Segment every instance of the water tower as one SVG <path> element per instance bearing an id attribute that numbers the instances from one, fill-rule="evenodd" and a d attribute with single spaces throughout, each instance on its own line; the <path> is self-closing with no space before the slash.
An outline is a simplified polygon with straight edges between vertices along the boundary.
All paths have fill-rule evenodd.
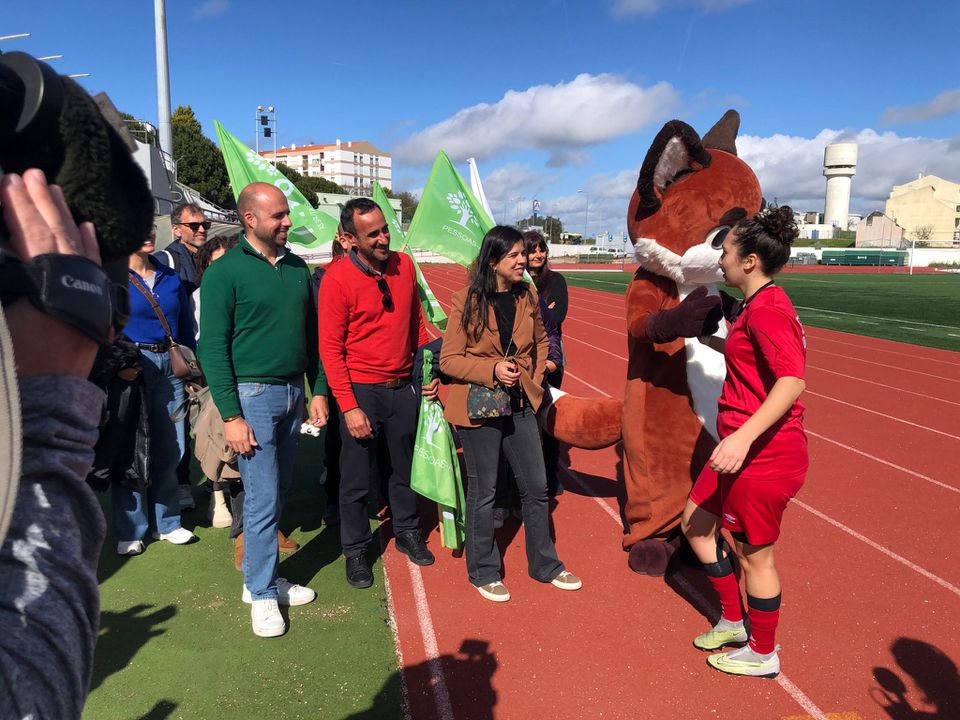
<path id="1" fill-rule="evenodd" d="M 858 147 L 856 143 L 837 143 L 826 146 L 824 155 L 823 174 L 827 178 L 824 220 L 824 224 L 837 226 L 842 230 L 847 230 L 852 178 L 855 174 L 858 154 Z"/>

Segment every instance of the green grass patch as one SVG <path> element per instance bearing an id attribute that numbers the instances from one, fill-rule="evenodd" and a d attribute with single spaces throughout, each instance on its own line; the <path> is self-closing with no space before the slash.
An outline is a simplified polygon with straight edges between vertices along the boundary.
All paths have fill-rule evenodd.
<path id="1" fill-rule="evenodd" d="M 777 277 L 777 283 L 787 291 L 803 322 L 810 326 L 893 340 L 960 352 L 960 275 L 849 274 L 786 273 Z M 569 285 L 624 294 L 632 275 L 624 272 L 585 273 L 564 273 Z"/>
<path id="2" fill-rule="evenodd" d="M 281 556 L 280 575 L 315 589 L 319 598 L 309 605 L 281 610 L 288 619 L 288 634 L 276 639 L 257 638 L 251 633 L 249 607 L 241 602 L 242 575 L 233 568 L 233 545 L 228 529 L 207 528 L 206 506 L 183 515 L 188 528 L 197 520 L 200 542 L 183 547 L 149 540 L 144 555 L 122 559 L 115 554 L 115 541 L 109 532 L 99 567 L 101 586 L 101 628 L 95 657 L 92 690 L 83 716 L 85 720 L 201 718 L 208 720 L 259 717 L 302 719 L 359 717 L 388 720 L 402 719 L 402 700 L 392 633 L 389 627 L 382 564 L 375 564 L 375 586 L 362 592 L 346 585 L 338 529 L 320 525 L 325 499 L 317 480 L 322 470 L 323 438 L 303 437 L 297 461 L 295 482 L 281 525 L 302 544 L 299 552 Z M 198 502 L 208 496 L 197 490 Z M 108 500 L 103 505 L 109 519 Z"/>

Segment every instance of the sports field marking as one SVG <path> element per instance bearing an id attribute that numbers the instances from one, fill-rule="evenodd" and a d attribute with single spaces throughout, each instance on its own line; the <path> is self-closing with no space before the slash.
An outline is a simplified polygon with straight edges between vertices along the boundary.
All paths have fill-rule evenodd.
<path id="1" fill-rule="evenodd" d="M 898 365 L 893 365 L 886 363 L 857 358 L 812 347 L 808 347 L 808 353 L 814 352 L 841 358 L 850 361 L 868 364 L 896 370 L 900 372 L 914 374 L 934 378 L 940 381 L 960 383 L 960 379 L 949 378 L 934 374 L 908 368 Z"/>
<path id="2" fill-rule="evenodd" d="M 901 326 L 897 326 L 899 330 L 900 329 L 907 330 L 915 332 L 922 332 L 926 331 L 922 328 L 920 328 Z"/>
<path id="3" fill-rule="evenodd" d="M 955 435 L 913 422 L 871 409 L 812 391 L 808 389 L 805 392 L 810 395 L 828 400 L 894 421 L 900 423 L 937 434 L 951 439 L 960 440 L 960 436 Z"/>
<path id="4" fill-rule="evenodd" d="M 384 582 L 387 599 L 388 621 L 393 638 L 397 662 L 398 673 L 400 678 L 404 720 L 412 720 L 410 710 L 409 695 L 404 670 L 404 664 L 402 650 L 396 618 L 394 601 L 391 587 L 386 567 L 384 567 Z"/>
<path id="5" fill-rule="evenodd" d="M 960 330 L 960 327 L 949 325 L 938 324 L 915 321 L 899 318 L 889 318 L 878 316 L 866 315 L 806 306 L 795 305 L 794 307 L 799 310 L 804 310 L 815 311 L 857 318 L 866 318 L 888 322 L 899 323 L 899 322 L 930 327 L 945 329 Z"/>
<path id="6" fill-rule="evenodd" d="M 430 683 L 432 689 L 438 717 L 442 720 L 453 720 L 454 716 L 448 688 L 445 681 L 436 638 L 420 568 L 412 563 L 404 561 L 409 570 L 421 633 L 431 678 Z"/>
<path id="7" fill-rule="evenodd" d="M 814 718 L 818 720 L 828 720 L 827 715 L 799 688 L 782 672 L 777 676 L 776 681 L 792 699 Z M 672 577 L 682 589 L 692 600 L 698 611 L 708 617 L 716 607 L 711 603 L 679 573 L 675 573 Z M 566 473 L 578 486 L 585 495 L 592 498 L 615 523 L 622 529 L 622 523 L 619 513 L 611 507 L 607 501 L 593 494 L 589 487 L 580 479 L 576 471 L 568 468 Z"/>
<path id="8" fill-rule="evenodd" d="M 864 543 L 901 564 L 932 581 L 956 595 L 960 597 L 960 588 L 954 585 L 907 559 L 888 549 L 876 542 L 793 497 L 791 501 L 803 509 Z"/>
<path id="9" fill-rule="evenodd" d="M 870 321 L 862 320 L 857 321 L 861 324 L 865 324 L 869 325 L 878 326 L 879 324 L 880 323 Z"/>
<path id="10" fill-rule="evenodd" d="M 854 380 L 859 383 L 870 384 L 900 392 L 947 404 L 960 406 L 960 402 L 951 401 L 937 396 L 917 392 L 878 382 L 865 379 L 861 377 L 843 373 L 807 363 L 806 368 L 813 369 Z"/>
<path id="11" fill-rule="evenodd" d="M 570 340 L 587 346 L 591 348 L 626 362 L 627 358 L 624 356 L 607 350 L 575 337 L 565 334 L 563 337 L 564 341 Z"/>
<path id="12" fill-rule="evenodd" d="M 612 397 L 600 389 L 574 374 L 566 370 L 564 372 L 564 376 L 572 378 L 577 381 L 594 391 L 598 393 L 607 397 Z"/>
<path id="13" fill-rule="evenodd" d="M 928 482 L 944 489 L 960 494 L 960 488 L 941 482 L 930 477 L 904 467 L 883 459 L 861 450 L 835 440 L 829 437 L 808 429 L 805 429 L 806 434 L 828 443 L 832 444 L 873 461 L 914 477 Z"/>
<path id="14" fill-rule="evenodd" d="M 957 355 L 957 360 L 948 360 L 930 357 L 919 357 L 913 353 L 875 347 L 870 343 L 845 341 L 819 334 L 820 328 L 807 328 L 808 338 L 813 339 L 819 342 L 838 344 L 844 345 L 873 353 L 884 353 L 912 359 L 943 364 L 956 368 L 960 367 L 960 353 L 946 350 L 937 350 L 943 353 L 953 353 Z M 884 342 L 899 343 L 897 341 L 874 338 L 867 336 L 854 336 L 867 340 L 880 340 Z M 841 331 L 822 329 L 834 333 Z M 852 359 L 858 359 L 848 356 L 843 356 Z M 935 350 L 931 348 L 922 348 L 924 349 Z M 959 338 L 960 335 L 953 335 Z"/>

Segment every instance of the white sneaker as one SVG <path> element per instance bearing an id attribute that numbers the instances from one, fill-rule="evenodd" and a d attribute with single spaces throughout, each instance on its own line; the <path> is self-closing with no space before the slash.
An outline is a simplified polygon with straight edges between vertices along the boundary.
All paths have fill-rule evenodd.
<path id="1" fill-rule="evenodd" d="M 137 540 L 133 541 L 122 541 L 117 543 L 117 554 L 123 556 L 129 556 L 138 555 L 144 552 L 144 546 L 142 540 Z"/>
<path id="2" fill-rule="evenodd" d="M 500 529 L 504 524 L 506 520 L 510 515 L 510 512 L 507 508 L 495 507 L 493 511 L 493 525 L 494 529 Z"/>
<path id="3" fill-rule="evenodd" d="M 276 582 L 278 590 L 278 594 L 277 603 L 289 606 L 298 606 L 307 604 L 313 601 L 316 597 L 316 592 L 307 587 L 291 583 L 285 579 L 278 577 Z M 254 603 L 252 595 L 244 584 L 242 595 L 242 601 L 247 604 Z"/>
<path id="4" fill-rule="evenodd" d="M 577 576 L 566 570 L 564 570 L 551 581 L 551 584 L 560 589 L 568 591 L 574 591 L 579 590 L 582 586 L 582 582 Z"/>
<path id="5" fill-rule="evenodd" d="M 231 527 L 233 523 L 233 519 L 229 508 L 226 502 L 225 491 L 221 490 L 216 490 L 212 492 L 212 500 L 213 508 L 210 517 L 212 527 L 217 528 L 224 528 Z"/>
<path id="6" fill-rule="evenodd" d="M 191 510 L 195 508 L 195 504 L 191 485 L 177 484 L 177 491 L 178 503 L 181 510 Z"/>
<path id="7" fill-rule="evenodd" d="M 260 637 L 277 637 L 282 635 L 286 629 L 285 623 L 279 609 L 277 599 L 265 599 L 252 602 L 251 610 L 251 621 L 253 633 Z"/>
<path id="8" fill-rule="evenodd" d="M 185 528 L 181 527 L 169 533 L 161 533 L 154 531 L 152 535 L 154 539 L 167 541 L 176 545 L 182 545 L 190 543 L 197 539 L 193 533 Z"/>

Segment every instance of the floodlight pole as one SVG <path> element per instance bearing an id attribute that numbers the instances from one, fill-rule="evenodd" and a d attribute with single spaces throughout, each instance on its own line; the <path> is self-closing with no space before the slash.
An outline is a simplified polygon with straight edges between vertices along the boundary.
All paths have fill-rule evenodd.
<path id="1" fill-rule="evenodd" d="M 909 275 L 912 276 L 913 274 L 914 263 L 914 259 L 916 244 L 916 239 L 915 235 L 912 241 L 910 257 Z"/>
<path id="2" fill-rule="evenodd" d="M 165 12 L 165 0 L 154 0 L 155 23 L 156 63 L 158 109 L 158 128 L 160 147 L 162 151 L 173 157 L 169 77 Z"/>

